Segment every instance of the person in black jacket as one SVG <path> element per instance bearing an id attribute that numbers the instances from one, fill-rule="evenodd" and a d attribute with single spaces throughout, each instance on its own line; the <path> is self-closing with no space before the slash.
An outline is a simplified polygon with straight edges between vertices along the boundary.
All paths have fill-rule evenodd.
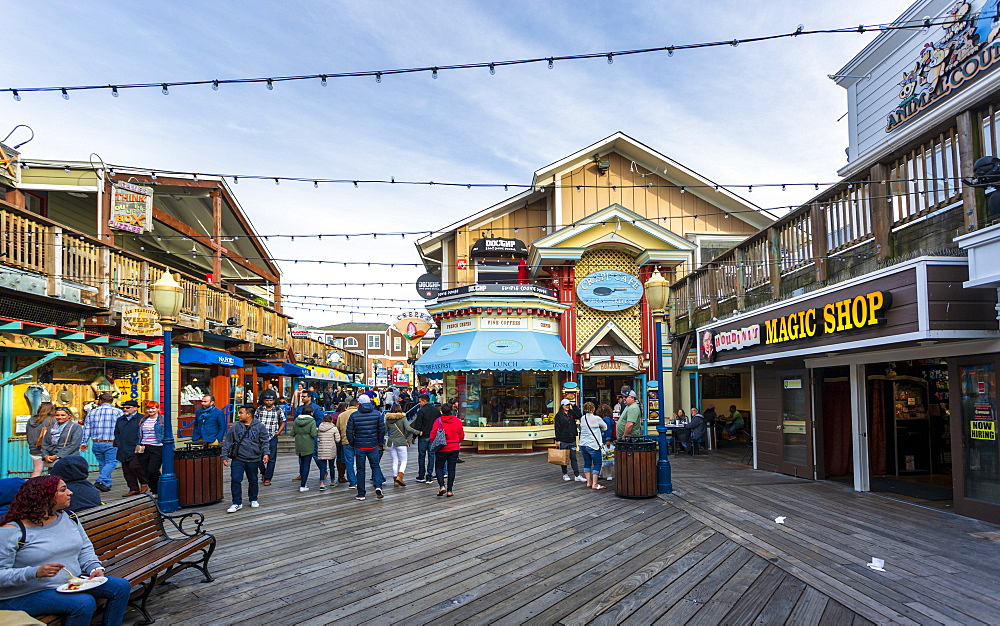
<path id="1" fill-rule="evenodd" d="M 383 445 L 387 434 L 387 427 L 384 417 L 375 406 L 371 398 L 363 394 L 359 399 L 358 409 L 349 416 L 346 429 L 347 437 L 355 451 L 357 500 L 365 500 L 366 493 L 365 464 L 366 458 L 372 470 L 372 480 L 377 498 L 383 498 L 382 484 L 386 481 L 380 467 L 380 456 L 379 447 Z"/>
<path id="2" fill-rule="evenodd" d="M 559 449 L 568 449 L 570 461 L 575 477 L 571 479 L 565 465 L 561 466 L 564 481 L 575 480 L 579 482 L 586 482 L 586 479 L 580 476 L 579 468 L 575 452 L 579 433 L 579 426 L 573 414 L 573 405 L 571 401 L 564 398 L 561 402 L 561 407 L 555 416 L 554 420 L 555 438 L 558 443 Z"/>
<path id="3" fill-rule="evenodd" d="M 411 426 L 422 433 L 417 437 L 418 471 L 417 482 L 430 484 L 436 480 L 433 475 L 435 464 L 435 452 L 430 449 L 431 441 L 429 437 L 433 424 L 441 415 L 440 410 L 434 405 L 430 403 L 428 394 L 419 394 L 418 399 L 418 409 L 415 416 L 411 421 Z"/>
<path id="4" fill-rule="evenodd" d="M 113 444 L 116 450 L 116 459 L 122 463 L 122 471 L 129 490 L 123 497 L 127 497 L 141 493 L 146 493 L 149 489 L 144 472 L 136 454 L 136 448 L 141 437 L 140 430 L 140 424 L 142 417 L 138 411 L 138 402 L 131 400 L 122 403 L 123 414 L 117 419 L 114 429 L 114 437 Z"/>

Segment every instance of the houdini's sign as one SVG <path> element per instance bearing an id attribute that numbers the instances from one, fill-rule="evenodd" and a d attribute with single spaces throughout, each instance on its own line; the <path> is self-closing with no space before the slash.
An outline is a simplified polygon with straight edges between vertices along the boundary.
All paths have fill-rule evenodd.
<path id="1" fill-rule="evenodd" d="M 815 307 L 805 308 L 766 320 L 762 323 L 729 330 L 706 330 L 701 334 L 700 356 L 702 362 L 712 362 L 719 351 L 738 350 L 757 345 L 775 345 L 871 327 L 886 323 L 885 312 L 891 307 L 892 295 L 886 291 L 875 291 L 852 297 L 844 298 Z"/>

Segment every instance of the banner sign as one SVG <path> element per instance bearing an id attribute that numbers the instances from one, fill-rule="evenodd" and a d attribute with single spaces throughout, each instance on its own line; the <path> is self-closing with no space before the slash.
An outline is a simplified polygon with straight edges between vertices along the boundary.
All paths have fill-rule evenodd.
<path id="1" fill-rule="evenodd" d="M 112 193 L 111 218 L 108 222 L 109 227 L 138 234 L 152 230 L 153 192 L 152 187 L 146 187 L 126 182 L 117 182 L 112 185 Z"/>
<path id="2" fill-rule="evenodd" d="M 476 284 L 444 290 L 439 293 L 438 300 L 461 295 L 472 294 L 494 296 L 492 295 L 514 296 L 525 294 L 535 294 L 555 299 L 557 294 L 554 290 L 528 284 Z"/>
<path id="3" fill-rule="evenodd" d="M 158 361 L 159 355 L 141 351 L 103 345 L 69 341 L 3 332 L 0 332 L 0 347 L 7 348 L 16 348 L 48 352 L 63 352 L 68 355 L 136 361 L 147 363 L 154 363 Z"/>
<path id="4" fill-rule="evenodd" d="M 500 238 L 481 238 L 475 242 L 470 252 L 470 257 L 474 258 L 481 257 L 502 257 L 507 256 L 524 257 L 528 257 L 528 250 L 524 242 L 518 239 Z"/>
<path id="5" fill-rule="evenodd" d="M 397 316 L 397 320 L 394 324 L 394 328 L 402 334 L 410 346 L 416 345 L 426 334 L 433 324 L 432 318 L 428 314 L 417 311 L 410 311 L 402 313 Z"/>

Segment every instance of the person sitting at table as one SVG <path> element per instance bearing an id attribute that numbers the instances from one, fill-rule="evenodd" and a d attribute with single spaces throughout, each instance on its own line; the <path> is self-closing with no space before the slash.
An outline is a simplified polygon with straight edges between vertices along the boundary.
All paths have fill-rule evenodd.
<path id="1" fill-rule="evenodd" d="M 675 413 L 673 417 L 674 421 L 680 423 L 686 423 L 688 419 L 683 409 L 678 409 Z"/>
<path id="2" fill-rule="evenodd" d="M 104 576 L 105 572 L 83 527 L 74 514 L 68 513 L 72 494 L 61 477 L 50 475 L 28 479 L 19 490 L 7 513 L 0 518 L 0 610 L 24 612 L 32 616 L 54 615 L 63 616 L 67 626 L 88 626 L 97 607 L 96 598 L 106 599 L 101 623 L 105 626 L 120 625 L 126 611 L 131 589 L 129 582 L 119 577 L 108 577 L 104 584 L 74 593 L 60 593 L 55 590 L 77 573 L 84 579 Z"/>
<path id="3" fill-rule="evenodd" d="M 681 430 L 677 433 L 678 437 L 678 441 L 684 451 L 688 451 L 692 443 L 702 441 L 706 432 L 706 424 L 704 418 L 699 411 L 697 407 L 691 407 L 691 415 L 688 424 L 689 428 Z"/>
<path id="4" fill-rule="evenodd" d="M 744 429 L 744 421 L 742 416 L 735 405 L 730 405 L 729 410 L 730 412 L 728 416 L 722 417 L 716 422 L 717 431 L 720 438 L 727 439 L 732 439 L 736 437 L 738 433 Z"/>

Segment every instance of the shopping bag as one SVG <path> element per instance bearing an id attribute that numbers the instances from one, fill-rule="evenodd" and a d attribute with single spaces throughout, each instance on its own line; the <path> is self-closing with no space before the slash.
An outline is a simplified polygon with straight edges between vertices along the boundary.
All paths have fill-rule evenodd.
<path id="1" fill-rule="evenodd" d="M 569 456 L 570 450 L 566 449 L 548 448 L 548 463 L 558 465 L 564 466 L 569 464 Z"/>
<path id="2" fill-rule="evenodd" d="M 609 443 L 604 448 L 602 451 L 602 466 L 613 466 L 615 458 L 615 449 L 614 445 Z"/>

